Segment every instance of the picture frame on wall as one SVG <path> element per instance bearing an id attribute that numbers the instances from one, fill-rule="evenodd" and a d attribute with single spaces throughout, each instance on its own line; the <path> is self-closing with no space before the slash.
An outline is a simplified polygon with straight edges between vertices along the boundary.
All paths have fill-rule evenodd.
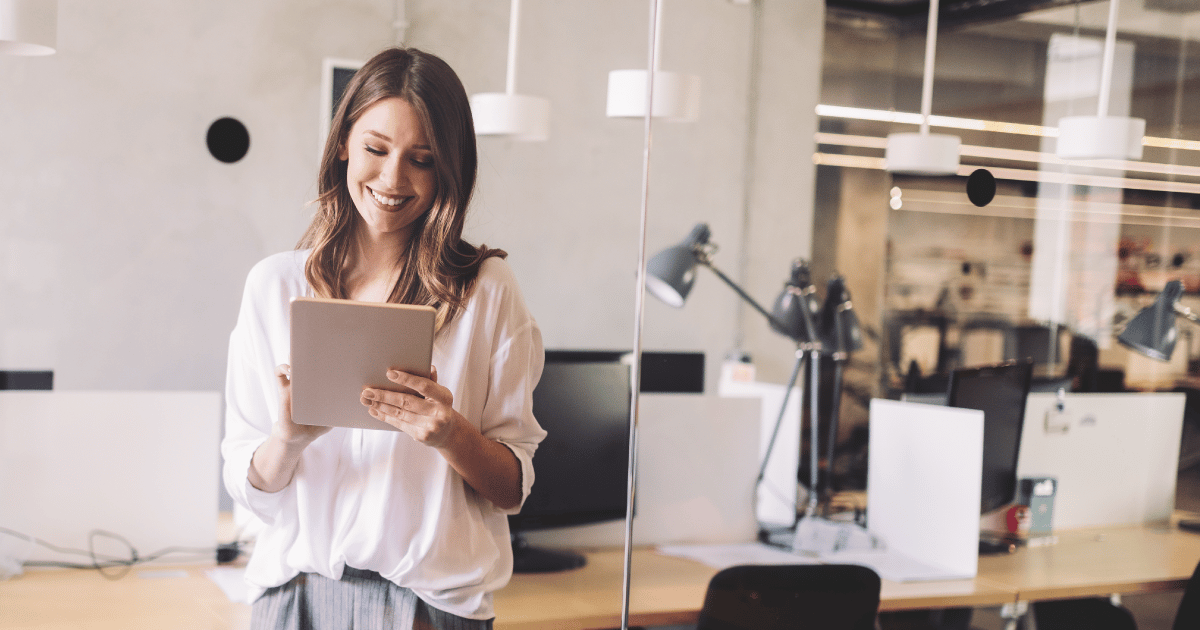
<path id="1" fill-rule="evenodd" d="M 361 60 L 354 60 L 325 57 L 322 63 L 321 88 L 320 92 L 321 98 L 318 145 L 318 152 L 323 151 L 325 142 L 330 130 L 330 123 L 345 90 L 351 78 L 365 62 Z"/>

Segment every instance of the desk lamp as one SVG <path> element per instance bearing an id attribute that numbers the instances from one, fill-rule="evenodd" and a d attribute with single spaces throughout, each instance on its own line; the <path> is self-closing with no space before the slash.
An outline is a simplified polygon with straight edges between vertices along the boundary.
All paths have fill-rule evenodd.
<path id="1" fill-rule="evenodd" d="M 1200 323 L 1200 318 L 1189 308 L 1181 305 L 1179 301 L 1184 291 L 1180 280 L 1170 280 L 1151 305 L 1144 308 L 1131 320 L 1117 338 L 1120 343 L 1143 355 L 1159 361 L 1168 361 L 1173 353 L 1178 336 L 1176 324 L 1176 316 L 1181 316 L 1194 323 Z M 1200 531 L 1200 519 L 1186 519 L 1179 522 L 1179 527 L 1193 531 Z"/>
<path id="2" fill-rule="evenodd" d="M 832 493 L 833 462 L 840 415 L 840 404 L 844 365 L 848 360 L 851 352 L 859 350 L 863 347 L 862 332 L 857 316 L 853 310 L 849 292 L 843 277 L 835 276 L 827 282 L 825 299 L 820 318 L 820 333 L 834 363 L 834 372 L 826 456 L 828 471 L 825 477 L 823 491 Z"/>
<path id="3" fill-rule="evenodd" d="M 806 361 L 810 371 L 810 486 L 807 505 L 803 513 L 804 519 L 816 518 L 819 472 L 818 409 L 819 359 L 823 346 L 817 322 L 821 308 L 810 278 L 810 270 L 806 261 L 798 260 L 793 262 L 789 279 L 769 312 L 712 264 L 711 255 L 717 248 L 709 242 L 711 233 L 707 225 L 701 223 L 679 244 L 663 250 L 651 258 L 647 265 L 647 290 L 664 302 L 675 307 L 682 306 L 695 281 L 695 269 L 698 264 L 707 267 L 769 321 L 771 329 L 797 342 L 796 361 L 784 393 L 783 401 L 755 483 L 761 482 L 787 407 L 789 396 Z M 843 334 L 835 340 L 835 346 L 850 350 L 862 346 L 856 320 L 849 308 L 849 297 L 839 280 L 840 292 L 834 301 L 834 312 L 842 313 L 840 323 L 831 323 L 831 329 L 843 329 Z"/>

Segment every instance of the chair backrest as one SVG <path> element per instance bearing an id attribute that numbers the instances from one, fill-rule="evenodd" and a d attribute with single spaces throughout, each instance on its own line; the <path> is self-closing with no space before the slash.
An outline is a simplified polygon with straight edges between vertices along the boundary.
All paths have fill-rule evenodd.
<path id="1" fill-rule="evenodd" d="M 1198 564 L 1185 588 L 1183 596 L 1173 624 L 1173 630 L 1193 630 L 1200 627 L 1200 564 Z"/>
<path id="2" fill-rule="evenodd" d="M 696 630 L 771 630 L 794 629 L 829 630 L 870 630 L 874 628 L 880 600 L 880 578 L 871 568 L 855 565 L 744 565 L 727 568 L 717 573 L 710 581 Z"/>

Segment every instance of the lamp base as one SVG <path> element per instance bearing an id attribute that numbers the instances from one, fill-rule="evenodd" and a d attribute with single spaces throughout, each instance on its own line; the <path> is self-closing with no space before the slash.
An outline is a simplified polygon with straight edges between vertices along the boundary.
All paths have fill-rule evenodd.
<path id="1" fill-rule="evenodd" d="M 842 551 L 868 551 L 881 548 L 881 543 L 874 535 L 856 523 L 836 521 L 814 516 L 804 516 L 797 525 L 792 546 L 794 552 L 810 554 L 827 554 Z"/>

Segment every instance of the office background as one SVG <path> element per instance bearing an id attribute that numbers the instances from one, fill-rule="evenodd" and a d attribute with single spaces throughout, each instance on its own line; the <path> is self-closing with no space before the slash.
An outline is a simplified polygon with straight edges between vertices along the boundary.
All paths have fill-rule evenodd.
<path id="1" fill-rule="evenodd" d="M 0 57 L 0 296 L 0 369 L 54 369 L 57 390 L 221 390 L 225 352 L 246 271 L 258 258 L 292 247 L 308 219 L 318 157 L 322 59 L 359 59 L 400 40 L 446 57 L 472 93 L 503 89 L 509 5 L 502 0 L 308 1 L 59 0 L 59 54 L 43 58 Z M 812 0 L 665 0 L 661 67 L 702 76 L 700 121 L 654 124 L 647 245 L 653 251 L 678 241 L 696 221 L 712 225 L 718 265 L 764 302 L 776 295 L 794 257 L 812 258 L 818 283 L 836 270 L 846 275 L 869 343 L 852 361 L 845 430 L 864 424 L 853 394 L 879 395 L 891 384 L 884 348 L 890 310 L 935 308 L 944 288 L 959 301 L 957 311 L 1031 317 L 1028 301 L 1002 289 L 1034 284 L 1024 245 L 1035 240 L 1036 203 L 1052 189 L 1029 179 L 1003 179 L 991 210 L 968 208 L 961 180 L 897 179 L 879 167 L 880 149 L 814 139 L 816 132 L 875 138 L 913 126 L 814 113 L 818 104 L 913 112 L 918 109 L 924 36 L 918 22 L 865 17 Z M 552 103 L 551 136 L 544 144 L 481 137 L 480 181 L 467 237 L 506 249 L 549 347 L 621 349 L 632 343 L 643 133 L 641 122 L 604 117 L 605 81 L 608 70 L 645 67 L 648 18 L 646 2 L 525 0 L 518 72 L 519 92 L 547 97 Z M 1047 50 L 1053 32 L 1102 36 L 1106 3 L 1090 2 L 1019 17 L 947 23 L 940 39 L 933 113 L 976 119 L 1051 126 L 1046 105 Z M 1136 175 L 1177 186 L 1173 193 L 1136 188 L 1074 190 L 1099 209 L 1128 208 L 1127 217 L 1153 215 L 1113 229 L 1096 228 L 1106 262 L 1120 278 L 1140 273 L 1140 289 L 1109 282 L 1100 334 L 1154 294 L 1178 253 L 1185 267 L 1199 259 L 1189 214 L 1196 209 L 1195 170 Z M 1127 1 L 1118 30 L 1129 44 L 1128 111 L 1147 120 L 1147 136 L 1198 139 L 1195 99 L 1200 88 L 1196 11 Z M 783 382 L 792 364 L 792 347 L 714 278 L 702 276 L 683 311 L 646 301 L 646 348 L 705 352 L 711 393 L 724 354 L 740 348 L 753 356 L 761 381 Z M 210 123 L 226 115 L 239 119 L 251 133 L 246 158 L 229 165 L 211 158 L 203 142 Z M 1186 375 L 1190 349 L 1166 372 L 1158 372 L 1102 342 L 1103 362 L 1154 381 Z M 1053 150 L 1039 137 L 963 130 L 965 144 L 1044 152 Z M 1148 149 L 1146 161 L 1196 168 L 1196 149 Z M 963 163 L 1021 170 L 1036 178 L 1042 167 L 1026 160 L 972 158 Z M 917 343 L 909 357 L 928 370 L 927 344 Z M 954 251 L 930 252 L 933 238 L 954 242 Z M 815 166 L 813 153 L 840 157 Z M 400 12 L 410 25 L 401 30 L 392 25 Z"/>
<path id="2" fill-rule="evenodd" d="M 495 0 L 442 1 L 252 2 L 125 1 L 100 3 L 61 1 L 58 54 L 46 58 L 0 58 L 0 134 L 4 139 L 0 181 L 4 308 L 0 309 L 0 365 L 7 369 L 53 369 L 58 389 L 221 389 L 226 347 L 246 271 L 258 258 L 293 247 L 310 215 L 319 150 L 319 91 L 323 58 L 361 60 L 397 40 L 394 17 L 402 5 L 409 24 L 403 41 L 442 55 L 459 72 L 470 93 L 504 90 L 509 3 Z M 518 76 L 519 90 L 552 101 L 551 138 L 543 144 L 482 137 L 479 185 L 467 237 L 506 249 L 549 347 L 614 349 L 631 347 L 642 162 L 642 124 L 603 116 L 608 70 L 645 67 L 648 15 L 643 1 L 566 2 L 525 2 Z M 701 75 L 705 88 L 700 123 L 658 126 L 652 173 L 650 246 L 675 240 L 696 221 L 709 221 L 720 236 L 722 261 L 762 294 L 777 291 L 792 257 L 809 255 L 813 172 L 811 162 L 822 26 L 820 3 L 766 2 L 761 27 L 762 97 L 750 99 L 752 9 L 723 0 L 665 3 L 663 67 Z M 737 303 L 711 283 L 698 292 L 682 316 L 659 304 L 647 305 L 647 346 L 703 351 L 717 359 L 732 346 Z M 226 116 L 242 121 L 250 133 L 249 153 L 233 165 L 216 161 L 204 146 L 210 123 Z M 762 361 L 791 354 L 762 328 L 749 333 L 763 340 Z M 746 153 L 749 111 L 759 120 L 760 138 Z M 747 241 L 757 244 L 742 261 Z"/>

